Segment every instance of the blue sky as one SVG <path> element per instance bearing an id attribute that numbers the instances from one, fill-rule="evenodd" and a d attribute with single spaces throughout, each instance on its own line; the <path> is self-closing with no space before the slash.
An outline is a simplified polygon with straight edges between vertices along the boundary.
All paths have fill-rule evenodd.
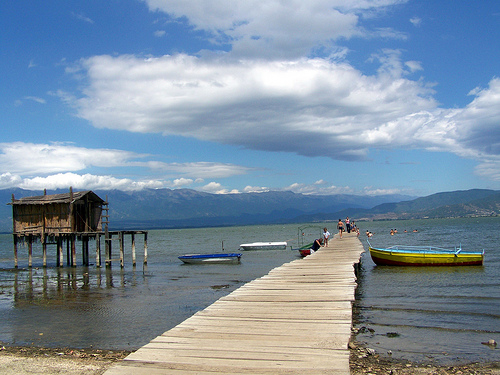
<path id="1" fill-rule="evenodd" d="M 214 193 L 238 193 L 281 190 L 310 194 L 406 194 L 423 196 L 438 192 L 478 188 L 500 189 L 500 1 L 312 0 L 306 1 L 204 0 L 57 0 L 41 1 L 7 0 L 0 2 L 0 100 L 2 136 L 0 140 L 0 188 L 51 189 L 59 188 L 139 190 L 145 188 L 189 188 Z"/>

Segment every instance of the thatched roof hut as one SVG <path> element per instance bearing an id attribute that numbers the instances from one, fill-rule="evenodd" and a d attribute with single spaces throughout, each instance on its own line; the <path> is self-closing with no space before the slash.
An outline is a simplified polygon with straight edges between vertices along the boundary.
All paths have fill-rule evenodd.
<path id="1" fill-rule="evenodd" d="M 15 199 L 13 195 L 11 204 L 13 208 L 13 234 L 20 236 L 29 235 L 41 236 L 64 233 L 79 233 L 98 232 L 102 231 L 101 214 L 102 216 L 103 205 L 108 203 L 91 191 L 72 192 L 71 188 L 69 193 L 28 197 Z"/>

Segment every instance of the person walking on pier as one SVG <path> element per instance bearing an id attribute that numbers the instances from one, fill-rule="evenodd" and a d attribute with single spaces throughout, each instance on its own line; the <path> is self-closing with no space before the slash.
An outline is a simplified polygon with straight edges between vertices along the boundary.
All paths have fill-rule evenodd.
<path id="1" fill-rule="evenodd" d="M 349 217 L 346 217 L 345 223 L 346 225 L 346 229 L 347 233 L 350 233 L 351 229 L 351 226 Z"/>
<path id="2" fill-rule="evenodd" d="M 342 238 L 342 234 L 344 229 L 344 225 L 341 219 L 339 219 L 337 226 L 338 231 L 339 229 L 339 234 L 340 238 Z"/>

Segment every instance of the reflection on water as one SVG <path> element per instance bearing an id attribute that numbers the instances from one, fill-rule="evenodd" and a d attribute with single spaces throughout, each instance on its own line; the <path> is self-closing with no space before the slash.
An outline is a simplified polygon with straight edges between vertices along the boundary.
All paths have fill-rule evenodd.
<path id="1" fill-rule="evenodd" d="M 130 280 L 126 279 L 124 270 L 120 269 L 104 268 L 91 269 L 87 267 L 74 268 L 73 266 L 66 268 L 35 268 L 20 270 L 11 270 L 9 273 L 12 278 L 14 307 L 19 307 L 28 304 L 58 304 L 62 301 L 68 302 L 77 299 L 85 298 L 89 294 L 83 292 L 90 292 L 94 289 L 109 289 L 117 287 L 125 287 L 127 282 L 132 286 L 137 286 L 138 271 L 134 268 Z M 3 288 L 9 290 L 10 279 L 4 277 L 1 281 Z M 140 277 L 144 276 L 143 280 L 147 283 L 147 265 L 143 269 L 140 273 Z"/>
<path id="2" fill-rule="evenodd" d="M 104 349 L 122 349 L 133 350 L 138 348 L 240 286 L 267 273 L 273 268 L 298 258 L 298 253 L 289 250 L 248 252 L 243 255 L 241 265 L 184 265 L 177 257 L 186 253 L 203 253 L 220 252 L 222 242 L 227 252 L 237 251 L 240 243 L 258 240 L 286 240 L 296 237 L 297 226 L 278 226 L 168 230 L 150 231 L 148 239 L 148 266 L 132 267 L 130 259 L 126 259 L 124 269 L 116 265 L 111 268 L 82 267 L 42 267 L 41 251 L 34 249 L 33 268 L 13 270 L 11 235 L 0 236 L 0 338 L 0 342 L 8 344 L 60 347 L 94 347 Z M 54 254 L 49 255 L 49 264 L 55 264 L 55 259 L 50 258 Z M 25 253 L 20 250 L 20 264 L 26 260 L 21 257 Z"/>

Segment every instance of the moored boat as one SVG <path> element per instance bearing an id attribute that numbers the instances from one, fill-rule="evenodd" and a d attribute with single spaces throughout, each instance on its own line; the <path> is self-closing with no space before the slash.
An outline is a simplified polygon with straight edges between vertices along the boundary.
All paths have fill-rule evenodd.
<path id="1" fill-rule="evenodd" d="M 234 264 L 239 263 L 242 255 L 241 253 L 222 253 L 220 254 L 189 254 L 177 257 L 183 262 L 189 264 L 208 264 L 221 263 Z"/>
<path id="2" fill-rule="evenodd" d="M 306 245 L 305 245 L 297 249 L 302 257 L 303 257 L 307 256 L 311 254 L 311 250 L 313 243 L 311 243 Z"/>
<path id="3" fill-rule="evenodd" d="M 255 242 L 253 243 L 241 244 L 240 247 L 243 250 L 285 250 L 287 246 L 287 242 Z"/>
<path id="4" fill-rule="evenodd" d="M 376 265 L 416 266 L 465 266 L 482 265 L 484 260 L 484 250 L 480 252 L 468 251 L 463 251 L 461 247 L 453 249 L 447 249 L 430 246 L 411 246 L 397 245 L 386 248 L 374 248 L 368 241 L 370 254 L 373 261 Z"/>

